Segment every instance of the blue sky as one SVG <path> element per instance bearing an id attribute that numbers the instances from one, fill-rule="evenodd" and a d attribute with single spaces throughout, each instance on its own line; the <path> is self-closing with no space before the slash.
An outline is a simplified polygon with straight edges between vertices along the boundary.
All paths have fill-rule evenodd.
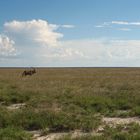
<path id="1" fill-rule="evenodd" d="M 78 0 L 1 0 L 0 5 L 0 66 L 56 66 L 60 67 L 67 66 L 86 67 L 103 66 L 111 67 L 132 66 L 140 66 L 140 15 L 139 17 L 140 10 L 139 6 L 140 2 L 139 0 Z"/>

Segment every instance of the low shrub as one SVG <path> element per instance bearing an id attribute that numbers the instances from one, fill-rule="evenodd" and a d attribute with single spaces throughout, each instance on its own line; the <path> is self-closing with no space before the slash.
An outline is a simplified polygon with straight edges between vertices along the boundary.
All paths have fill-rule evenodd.
<path id="1" fill-rule="evenodd" d="M 12 127 L 8 127 L 6 128 L 0 129 L 0 139 L 3 140 L 32 140 L 31 137 L 32 137 L 31 134 L 28 133 L 20 129 Z"/>

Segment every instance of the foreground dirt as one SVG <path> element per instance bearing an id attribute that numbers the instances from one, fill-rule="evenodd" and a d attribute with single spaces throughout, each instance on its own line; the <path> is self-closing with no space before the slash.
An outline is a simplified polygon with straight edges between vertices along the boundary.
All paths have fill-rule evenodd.
<path id="1" fill-rule="evenodd" d="M 102 122 L 103 122 L 107 125 L 112 126 L 121 125 L 133 123 L 136 123 L 140 125 L 140 118 L 136 117 L 121 118 L 117 117 L 112 117 L 114 118 L 108 117 L 103 117 Z"/>
<path id="2" fill-rule="evenodd" d="M 20 109 L 26 106 L 26 104 L 24 103 L 16 103 L 18 104 L 13 104 L 9 106 L 7 106 L 7 109 L 11 110 L 15 110 Z"/>
<path id="3" fill-rule="evenodd" d="M 87 133 L 85 133 L 79 130 L 76 130 L 72 132 L 66 132 L 54 133 L 50 133 L 47 135 L 42 136 L 40 131 L 34 131 L 30 132 L 33 134 L 33 140 L 54 140 L 62 138 L 69 135 L 72 138 L 77 138 L 83 136 L 90 136 L 88 135 L 93 136 L 102 135 L 104 130 L 105 126 L 114 127 L 116 127 L 118 125 L 127 125 L 131 123 L 136 123 L 140 125 L 140 118 L 136 117 L 121 118 L 117 117 L 103 117 L 102 120 L 102 125 L 101 125 L 95 130 L 91 132 Z"/>

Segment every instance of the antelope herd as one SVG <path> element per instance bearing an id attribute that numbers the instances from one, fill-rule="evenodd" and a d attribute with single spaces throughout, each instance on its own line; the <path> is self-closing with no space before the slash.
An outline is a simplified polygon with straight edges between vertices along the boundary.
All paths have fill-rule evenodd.
<path id="1" fill-rule="evenodd" d="M 22 78 L 24 76 L 30 75 L 28 76 L 31 76 L 36 73 L 36 72 L 35 68 L 31 68 L 28 70 L 24 70 L 22 74 Z"/>

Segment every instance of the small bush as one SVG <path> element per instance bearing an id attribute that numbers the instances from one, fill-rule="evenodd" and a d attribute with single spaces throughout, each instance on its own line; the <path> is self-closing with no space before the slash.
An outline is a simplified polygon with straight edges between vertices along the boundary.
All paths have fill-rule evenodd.
<path id="1" fill-rule="evenodd" d="M 20 129 L 12 127 L 7 127 L 9 128 L 0 129 L 0 139 L 3 140 L 31 140 L 31 135 Z"/>
<path id="2" fill-rule="evenodd" d="M 30 99 L 30 97 L 28 93 L 27 91 L 27 93 L 21 92 L 16 89 L 7 89 L 5 92 L 5 90 L 0 93 L 0 100 L 2 103 L 3 101 L 5 105 L 17 103 L 21 103 L 26 102 Z"/>
<path id="3" fill-rule="evenodd" d="M 117 133 L 119 134 L 115 134 L 113 137 L 113 140 L 127 140 L 126 137 L 126 135 L 125 134 Z"/>
<path id="4" fill-rule="evenodd" d="M 140 106 L 136 106 L 133 110 L 136 116 L 140 116 Z"/>

